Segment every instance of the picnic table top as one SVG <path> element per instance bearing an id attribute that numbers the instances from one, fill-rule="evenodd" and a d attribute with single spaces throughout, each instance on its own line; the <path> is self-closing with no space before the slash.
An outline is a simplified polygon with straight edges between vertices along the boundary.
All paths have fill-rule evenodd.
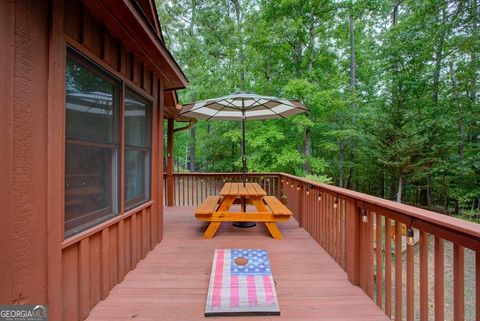
<path id="1" fill-rule="evenodd" d="M 259 197 L 266 196 L 267 194 L 258 183 L 246 183 L 244 187 L 242 183 L 225 183 L 219 194 L 222 196 L 242 196 Z"/>

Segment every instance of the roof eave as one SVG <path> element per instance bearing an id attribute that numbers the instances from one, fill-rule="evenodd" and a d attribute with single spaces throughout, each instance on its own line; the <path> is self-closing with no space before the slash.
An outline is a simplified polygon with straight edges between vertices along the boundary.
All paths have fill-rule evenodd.
<path id="1" fill-rule="evenodd" d="M 188 81 L 183 72 L 171 54 L 161 40 L 160 36 L 150 27 L 149 23 L 144 20 L 144 15 L 138 11 L 137 5 L 129 0 L 85 0 L 85 4 L 113 33 L 117 35 L 124 44 L 144 61 L 162 79 L 165 89 L 181 89 L 186 88 Z"/>

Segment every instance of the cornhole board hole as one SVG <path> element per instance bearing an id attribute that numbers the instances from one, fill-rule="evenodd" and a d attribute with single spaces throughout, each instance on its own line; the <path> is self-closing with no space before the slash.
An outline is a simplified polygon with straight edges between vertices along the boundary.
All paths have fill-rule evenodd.
<path id="1" fill-rule="evenodd" d="M 231 316 L 280 315 L 280 311 L 279 307 L 267 251 L 260 249 L 216 249 L 214 255 L 205 311 L 205 316 Z"/>

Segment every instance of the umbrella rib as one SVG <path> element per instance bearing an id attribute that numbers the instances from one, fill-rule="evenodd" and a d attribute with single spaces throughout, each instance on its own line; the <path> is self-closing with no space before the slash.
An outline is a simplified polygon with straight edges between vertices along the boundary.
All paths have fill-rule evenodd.
<path id="1" fill-rule="evenodd" d="M 277 115 L 280 116 L 280 117 L 285 119 L 286 117 L 276 112 L 269 107 L 264 104 L 261 104 L 257 106 L 261 106 L 265 107 L 272 112 Z"/>
<path id="2" fill-rule="evenodd" d="M 224 108 L 228 106 L 225 106 L 223 107 L 214 114 L 206 119 L 206 121 L 208 121 L 215 116 L 220 112 L 224 110 L 222 109 L 226 109 Z"/>
<path id="3" fill-rule="evenodd" d="M 259 102 L 259 101 L 264 98 L 257 98 L 259 99 L 254 99 L 254 103 L 250 105 L 250 107 L 249 108 L 245 108 L 245 111 L 247 111 L 251 109 L 255 108 L 262 105 L 263 104 L 255 105 L 255 104 Z"/>
<path id="4" fill-rule="evenodd" d="M 217 101 L 213 101 L 199 107 L 193 108 L 187 111 L 183 112 L 182 112 L 178 115 L 182 115 L 189 112 L 193 112 L 204 107 L 207 107 L 213 104 L 219 102 Z M 193 103 L 194 106 L 197 103 Z"/>
<path id="5" fill-rule="evenodd" d="M 306 108 L 300 107 L 296 107 L 292 102 L 290 99 L 283 99 L 288 101 L 294 105 L 293 107 L 301 109 L 307 111 L 309 111 L 309 109 L 305 107 Z M 271 97 L 274 98 L 269 100 L 274 101 L 281 104 L 286 104 L 282 102 L 281 103 L 280 99 L 275 98 L 277 97 Z M 303 103 L 302 104 L 303 106 Z"/>
<path id="6" fill-rule="evenodd" d="M 230 102 L 225 99 L 220 99 L 222 100 L 215 100 L 207 103 L 207 104 L 200 106 L 196 108 L 193 108 L 189 110 L 179 114 L 180 115 L 182 115 L 189 112 L 193 112 L 199 109 L 210 106 L 217 103 L 218 105 L 219 103 L 219 101 L 223 100 L 231 106 L 235 108 L 237 108 L 237 106 L 236 106 Z M 222 105 L 225 106 L 221 109 L 223 110 L 225 107 L 229 107 L 226 105 Z"/>

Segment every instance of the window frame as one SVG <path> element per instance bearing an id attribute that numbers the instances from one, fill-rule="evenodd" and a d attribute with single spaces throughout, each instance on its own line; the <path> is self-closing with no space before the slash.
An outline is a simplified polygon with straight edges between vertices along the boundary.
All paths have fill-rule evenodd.
<path id="1" fill-rule="evenodd" d="M 124 124 L 123 133 L 123 158 L 125 161 L 127 150 L 138 151 L 142 152 L 146 154 L 145 162 L 148 158 L 148 167 L 145 163 L 145 182 L 145 193 L 129 200 L 126 199 L 126 165 L 124 165 L 124 184 L 123 188 L 124 194 L 124 206 L 125 210 L 130 210 L 151 200 L 152 182 L 151 176 L 152 168 L 152 154 L 153 132 L 153 100 L 140 93 L 139 91 L 126 84 L 123 87 L 124 89 L 122 105 L 123 109 Z M 146 122 L 146 144 L 150 147 L 143 147 L 131 145 L 127 145 L 126 140 L 126 131 L 125 129 L 126 125 L 125 114 L 126 110 L 125 105 L 125 98 L 127 93 L 145 102 L 146 109 L 145 107 L 147 121 Z"/>
<path id="2" fill-rule="evenodd" d="M 121 152 L 122 143 L 121 134 L 121 118 L 123 106 L 123 101 L 122 97 L 123 89 L 123 81 L 72 46 L 67 45 L 65 62 L 72 61 L 101 79 L 106 81 L 112 85 L 113 89 L 112 114 L 113 112 L 113 136 L 112 143 L 106 143 L 98 142 L 86 139 L 77 139 L 68 137 L 67 128 L 67 121 L 65 113 L 65 138 L 64 167 L 66 170 L 67 146 L 82 146 L 108 149 L 110 153 L 110 159 L 108 169 L 110 173 L 110 181 L 108 185 L 108 192 L 106 196 L 108 200 L 109 206 L 92 212 L 86 213 L 75 219 L 67 221 L 65 220 L 67 212 L 66 206 L 64 204 L 64 239 L 67 239 L 92 228 L 104 222 L 121 214 L 120 186 L 121 182 L 120 177 L 122 157 Z M 73 224 L 77 220 L 83 223 L 67 228 L 68 224 Z M 67 176 L 65 171 L 64 179 L 66 184 Z M 68 193 L 65 185 L 64 194 Z M 65 101 L 65 111 L 67 108 L 67 102 Z M 65 99 L 67 94 L 65 87 Z M 65 69 L 65 78 L 67 75 Z"/>

